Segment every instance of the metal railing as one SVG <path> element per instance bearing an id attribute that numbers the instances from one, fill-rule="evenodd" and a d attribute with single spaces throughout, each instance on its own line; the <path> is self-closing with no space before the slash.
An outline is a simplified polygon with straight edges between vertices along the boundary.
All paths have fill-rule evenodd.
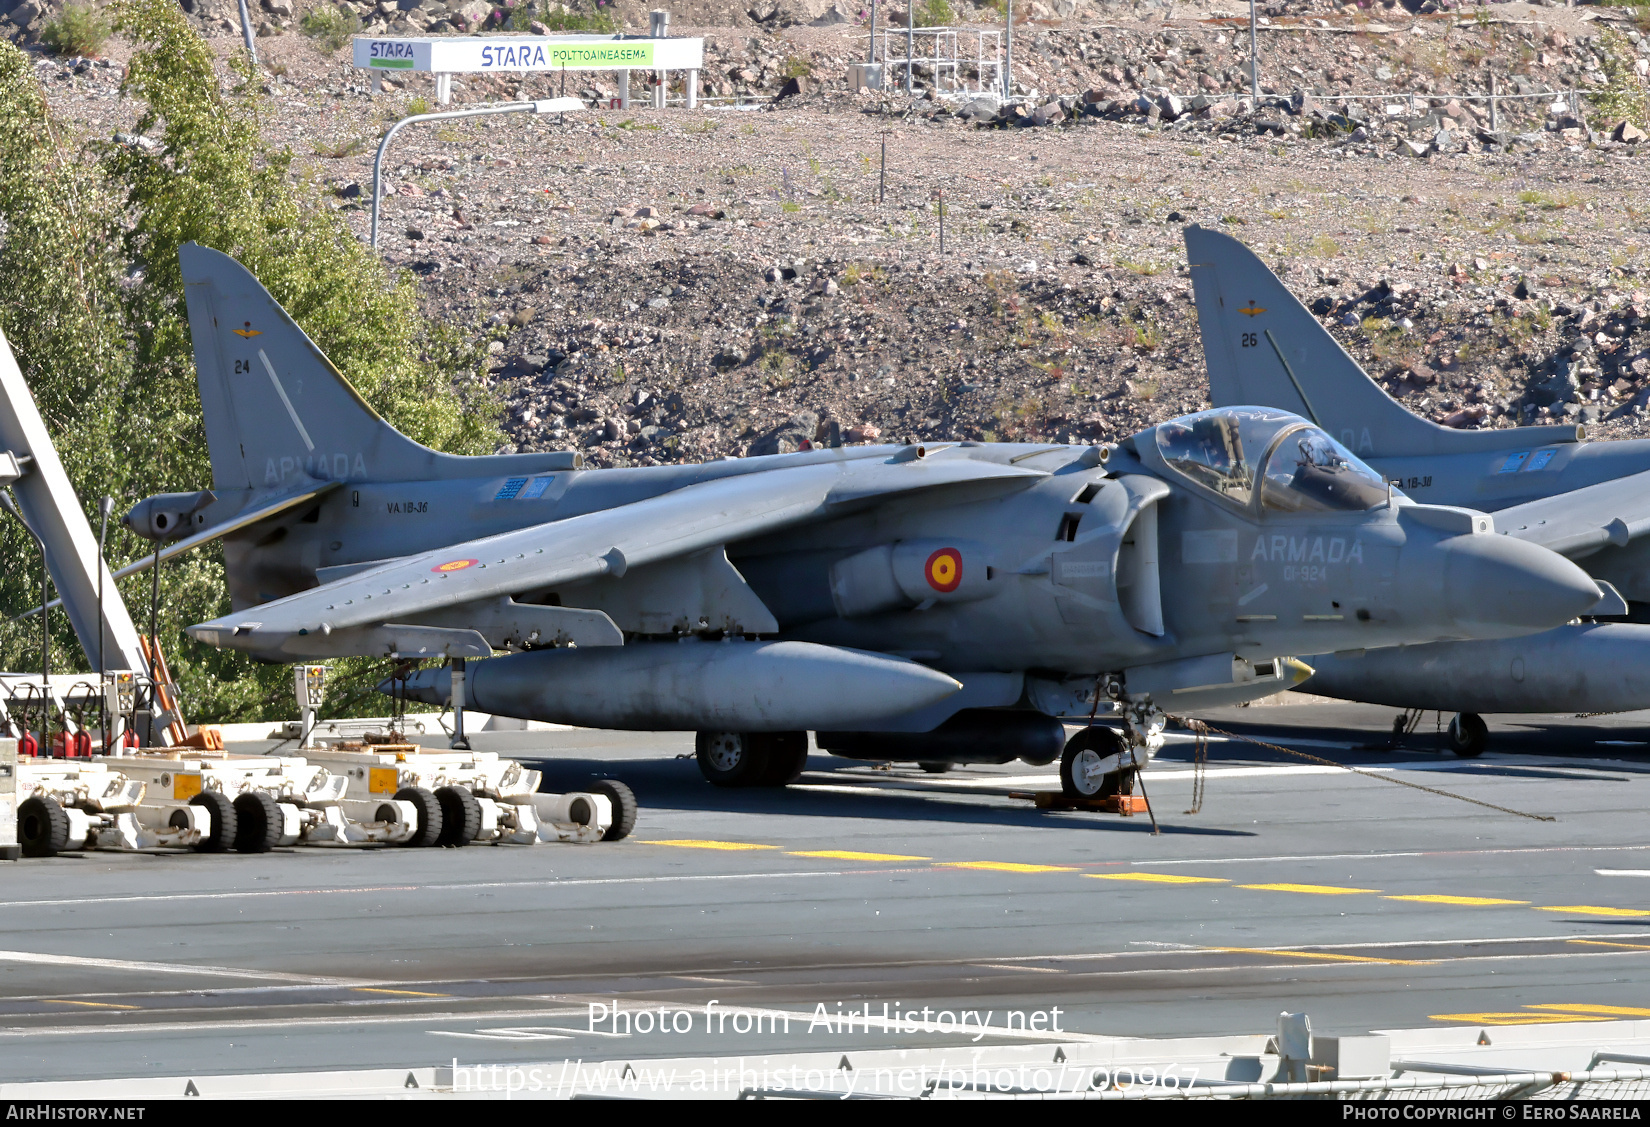
<path id="1" fill-rule="evenodd" d="M 885 28 L 881 31 L 884 82 L 903 69 L 905 91 L 912 91 L 916 67 L 929 67 L 936 93 L 957 96 L 977 96 L 1002 92 L 1004 70 L 1003 31 L 999 29 L 937 27 Z M 971 89 L 964 78 L 964 66 L 974 69 L 974 82 Z M 921 54 L 918 47 L 931 47 L 931 53 Z M 965 51 L 966 45 L 972 46 L 972 56 Z M 971 44 L 962 43 L 971 38 Z"/>

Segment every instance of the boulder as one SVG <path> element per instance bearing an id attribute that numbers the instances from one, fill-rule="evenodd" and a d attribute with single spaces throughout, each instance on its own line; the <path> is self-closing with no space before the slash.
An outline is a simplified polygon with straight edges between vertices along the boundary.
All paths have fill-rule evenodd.
<path id="1" fill-rule="evenodd" d="M 804 76 L 796 76 L 787 80 L 774 97 L 775 101 L 804 94 L 810 89 L 810 80 Z"/>
<path id="2" fill-rule="evenodd" d="M 758 456 L 793 452 L 797 450 L 810 448 L 820 425 L 820 418 L 816 411 L 803 410 L 798 412 L 778 427 L 752 442 L 747 452 L 749 456 Z"/>

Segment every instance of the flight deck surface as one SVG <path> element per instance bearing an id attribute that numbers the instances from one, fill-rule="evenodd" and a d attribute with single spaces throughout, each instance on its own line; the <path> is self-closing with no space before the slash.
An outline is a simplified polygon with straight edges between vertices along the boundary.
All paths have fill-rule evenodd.
<path id="1" fill-rule="evenodd" d="M 1211 744 L 1203 810 L 1191 815 L 1193 743 L 1176 737 L 1144 777 L 1162 833 L 1144 816 L 1040 812 L 1016 793 L 1058 788 L 1056 769 L 1013 764 L 931 774 L 814 755 L 800 783 L 785 790 L 711 788 L 691 760 L 692 735 L 577 731 L 480 734 L 477 746 L 536 761 L 554 791 L 606 773 L 635 787 L 643 812 L 630 840 L 589 846 L 291 849 L 258 856 L 85 853 L 0 867 L 0 1082 L 165 1075 L 826 1051 L 1250 1033 L 1270 1028 L 1281 1010 L 1310 1012 L 1315 1032 L 1650 1017 L 1650 826 L 1650 713 L 1605 718 L 1489 717 L 1493 749 L 1474 761 L 1437 750 L 1430 714 L 1403 750 L 1383 751 L 1393 709 L 1317 704 L 1214 711 L 1211 723 L 1397 779 L 1556 819 L 1539 821 L 1360 776 L 1232 740 Z M 889 1029 L 880 1018 L 974 1012 L 964 1031 Z"/>

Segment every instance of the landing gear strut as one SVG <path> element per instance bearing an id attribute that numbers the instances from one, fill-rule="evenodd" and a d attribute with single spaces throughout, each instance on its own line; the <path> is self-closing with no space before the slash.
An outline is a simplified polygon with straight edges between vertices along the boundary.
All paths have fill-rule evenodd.
<path id="1" fill-rule="evenodd" d="M 1108 727 L 1092 726 L 1082 729 L 1067 742 L 1061 761 L 1062 789 L 1068 797 L 1087 800 L 1132 793 L 1135 776 L 1155 755 L 1163 744 L 1164 714 L 1147 700 L 1120 701 L 1120 713 L 1126 725 L 1122 733 Z"/>

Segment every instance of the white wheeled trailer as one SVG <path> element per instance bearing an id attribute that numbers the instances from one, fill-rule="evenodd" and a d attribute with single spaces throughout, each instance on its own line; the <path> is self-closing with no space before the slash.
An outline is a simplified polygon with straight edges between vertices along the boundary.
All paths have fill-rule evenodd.
<path id="1" fill-rule="evenodd" d="M 541 773 L 496 753 L 457 749 L 429 749 L 414 745 L 338 741 L 303 750 L 308 759 L 347 781 L 345 807 L 359 818 L 386 802 L 407 803 L 417 808 L 420 831 L 409 845 L 526 844 L 556 841 L 584 844 L 623 839 L 635 825 L 636 801 L 628 787 L 613 780 L 594 780 L 587 790 L 564 793 L 539 793 Z"/>

